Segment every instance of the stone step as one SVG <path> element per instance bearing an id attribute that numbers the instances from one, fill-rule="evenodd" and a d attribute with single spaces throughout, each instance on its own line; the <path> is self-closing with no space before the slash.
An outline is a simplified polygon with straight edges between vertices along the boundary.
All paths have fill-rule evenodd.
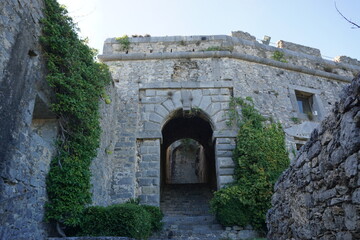
<path id="1" fill-rule="evenodd" d="M 163 229 L 160 233 L 155 234 L 150 240 L 161 239 L 220 239 L 221 235 L 224 231 L 223 227 L 217 222 L 215 217 L 212 215 L 206 214 L 208 215 L 193 216 L 177 215 L 171 216 L 166 214 L 163 219 L 164 224 Z"/>
<path id="2" fill-rule="evenodd" d="M 199 229 L 200 230 L 171 230 L 164 232 L 161 233 L 163 234 L 153 235 L 153 236 L 149 238 L 149 240 L 164 239 L 200 239 L 204 240 L 204 239 L 208 240 L 213 239 L 219 240 L 221 237 L 222 232 L 223 234 L 223 230 L 212 231 L 208 231 Z"/>
<path id="3" fill-rule="evenodd" d="M 210 207 L 209 202 L 212 196 L 212 192 L 210 188 L 207 184 L 174 184 L 170 185 L 165 185 L 162 192 L 161 197 L 161 208 L 164 214 L 167 215 L 173 216 L 177 215 L 194 216 L 209 215 L 209 211 Z"/>
<path id="4" fill-rule="evenodd" d="M 180 225 L 174 224 L 166 224 L 164 227 L 165 230 L 181 230 L 198 231 L 203 231 L 210 232 L 214 230 L 223 230 L 223 227 L 219 224 L 215 224 L 201 225 L 199 224 L 195 225 L 188 223 L 190 224 L 178 224 Z"/>
<path id="5" fill-rule="evenodd" d="M 164 222 L 170 224 L 210 224 L 217 223 L 216 218 L 212 215 L 193 216 L 189 216 L 177 215 L 175 216 L 164 216 L 163 221 Z"/>
<path id="6" fill-rule="evenodd" d="M 191 239 L 195 240 L 200 239 L 206 239 L 210 240 L 221 239 L 221 235 L 224 231 L 223 227 L 217 222 L 214 216 L 209 213 L 210 207 L 209 202 L 212 196 L 212 192 L 209 186 L 205 184 L 175 184 L 164 186 L 161 196 L 161 208 L 165 216 L 163 217 L 164 226 L 162 231 L 154 235 L 150 240 L 161 239 Z"/>

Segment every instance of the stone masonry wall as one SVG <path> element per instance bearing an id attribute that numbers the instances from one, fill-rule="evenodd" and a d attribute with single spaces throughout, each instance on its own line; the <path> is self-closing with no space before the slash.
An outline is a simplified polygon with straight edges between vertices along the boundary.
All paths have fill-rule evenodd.
<path id="1" fill-rule="evenodd" d="M 113 85 L 107 86 L 106 93 L 107 97 L 112 101 L 107 104 L 103 98 L 100 102 L 100 124 L 102 130 L 99 149 L 96 158 L 92 160 L 91 167 L 90 167 L 92 174 L 91 179 L 92 189 L 92 204 L 95 205 L 106 206 L 111 204 L 111 189 L 112 175 L 113 169 L 112 169 L 115 153 L 115 148 L 116 136 L 114 131 L 114 127 L 116 124 L 116 109 L 119 104 L 118 99 L 116 96 L 116 90 Z"/>
<path id="2" fill-rule="evenodd" d="M 197 155 L 198 152 L 200 152 L 200 146 L 195 141 L 184 145 L 180 142 L 176 142 L 177 144 L 170 145 L 170 153 L 168 157 L 167 162 L 169 162 L 170 174 L 170 183 L 197 183 L 204 182 L 204 180 L 200 178 L 199 171 L 200 159 Z"/>
<path id="3" fill-rule="evenodd" d="M 130 46 L 127 51 L 115 38 L 105 41 L 103 55 L 99 55 L 99 59 L 108 65 L 114 79 L 118 104 L 115 108 L 116 118 L 113 128 L 115 136 L 114 140 L 115 148 L 111 163 L 112 169 L 110 189 L 111 203 L 123 202 L 133 197 L 140 197 L 145 204 L 147 199 L 156 206 L 160 190 L 159 182 L 161 177 L 159 166 L 160 158 L 155 151 L 159 152 L 162 140 L 162 128 L 175 112 L 181 108 L 185 111 L 200 110 L 212 127 L 215 147 L 215 161 L 218 189 L 231 181 L 234 168 L 231 157 L 231 152 L 235 147 L 236 129 L 227 125 L 227 110 L 231 97 L 253 97 L 256 108 L 264 115 L 280 121 L 286 133 L 286 140 L 291 159 L 295 157 L 297 147 L 306 142 L 313 130 L 333 107 L 339 92 L 360 70 L 357 60 L 349 61 L 343 57 L 332 61 L 321 59 L 319 50 L 286 42 L 278 48 L 259 43 L 251 35 L 237 31 L 231 36 L 185 36 L 163 37 L 139 37 L 129 38 Z M 296 92 L 304 92 L 311 96 L 311 102 L 313 109 L 311 119 L 305 114 L 300 114 L 296 96 Z M 273 59 L 275 52 L 283 53 L 285 62 Z M 152 153 L 143 152 L 143 144 L 151 148 Z"/>
<path id="4" fill-rule="evenodd" d="M 57 121 L 48 109 L 51 93 L 45 81 L 45 73 L 39 38 L 41 29 L 39 21 L 42 17 L 43 2 L 39 0 L 1 0 L 0 5 L 0 144 L 0 239 L 43 239 L 47 236 L 46 226 L 43 221 L 44 213 L 44 204 L 46 200 L 45 178 L 49 169 L 49 164 L 54 152 L 54 142 L 57 132 Z"/>
<path id="5" fill-rule="evenodd" d="M 311 139 L 304 145 L 290 167 L 283 174 L 275 185 L 275 192 L 272 198 L 272 208 L 268 211 L 267 219 L 269 231 L 267 238 L 277 240 L 294 239 L 351 240 L 360 239 L 360 107 L 360 75 L 351 82 L 342 92 L 340 102 L 336 104 L 332 112 L 311 135 Z"/>

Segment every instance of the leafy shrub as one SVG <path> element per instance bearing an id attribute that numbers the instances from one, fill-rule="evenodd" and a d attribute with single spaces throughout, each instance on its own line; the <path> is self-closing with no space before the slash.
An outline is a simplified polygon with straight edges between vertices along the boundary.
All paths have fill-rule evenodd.
<path id="1" fill-rule="evenodd" d="M 107 207 L 93 206 L 95 207 L 89 207 L 85 210 L 83 218 L 80 225 L 81 232 L 80 235 L 95 236 L 118 236 L 129 237 L 139 239 L 146 239 L 151 235 L 152 223 L 152 216 L 143 206 L 129 203 L 118 204 Z"/>
<path id="2" fill-rule="evenodd" d="M 246 211 L 249 209 L 243 209 L 244 207 L 240 199 L 243 195 L 240 188 L 236 185 L 232 185 L 215 192 L 214 198 L 211 201 L 212 211 L 216 213 L 216 216 L 222 225 L 227 226 L 239 225 L 240 226 L 245 226 L 250 220 L 249 216 L 250 212 L 246 214 L 237 214 L 237 213 Z"/>
<path id="3" fill-rule="evenodd" d="M 128 49 L 129 51 L 130 45 L 130 41 L 128 36 L 126 35 L 125 35 L 121 37 L 117 37 L 116 40 L 121 46 L 121 50 L 127 51 Z"/>
<path id="4" fill-rule="evenodd" d="M 152 206 L 146 205 L 141 205 L 149 214 L 150 212 L 151 220 L 151 227 L 152 231 L 159 231 L 162 229 L 163 225 L 162 219 L 163 217 L 164 216 L 159 207 Z"/>
<path id="5" fill-rule="evenodd" d="M 270 202 L 274 183 L 282 172 L 289 164 L 288 156 L 285 145 L 284 134 L 280 124 L 274 123 L 265 123 L 266 119 L 255 109 L 251 98 L 244 99 L 240 98 L 235 98 L 231 100 L 230 109 L 230 119 L 238 124 L 239 128 L 236 147 L 234 152 L 235 172 L 235 182 L 231 185 L 216 192 L 211 202 L 211 206 L 212 210 L 216 215 L 220 223 L 226 226 L 234 225 L 245 226 L 249 224 L 258 230 L 265 230 L 265 218 L 266 212 L 270 207 Z M 236 112 L 237 106 L 241 106 L 241 116 Z"/>

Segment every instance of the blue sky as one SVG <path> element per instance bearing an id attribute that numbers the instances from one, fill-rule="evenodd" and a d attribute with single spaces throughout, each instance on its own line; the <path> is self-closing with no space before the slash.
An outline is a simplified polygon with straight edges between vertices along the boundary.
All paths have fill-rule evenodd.
<path id="1" fill-rule="evenodd" d="M 89 37 L 89 45 L 101 51 L 105 38 L 137 34 L 149 34 L 153 36 L 193 35 L 230 35 L 232 31 L 240 30 L 250 33 L 260 40 L 265 35 L 271 36 L 271 42 L 275 43 L 279 40 L 284 40 L 320 49 L 323 56 L 332 58 L 341 55 L 345 55 L 360 60 L 360 29 L 355 29 L 338 14 L 334 5 L 334 0 L 203 0 L 57 0 L 67 6 L 70 14 L 81 29 L 81 37 Z M 350 19 L 360 24 L 360 0 L 336 0 L 339 10 Z"/>

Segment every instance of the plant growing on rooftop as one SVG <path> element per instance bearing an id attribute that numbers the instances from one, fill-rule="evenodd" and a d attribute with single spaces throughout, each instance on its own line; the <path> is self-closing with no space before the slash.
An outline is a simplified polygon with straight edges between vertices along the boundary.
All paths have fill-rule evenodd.
<path id="1" fill-rule="evenodd" d="M 295 117 L 291 117 L 290 119 L 296 124 L 302 123 L 301 122 L 301 120 L 299 118 Z"/>
<path id="2" fill-rule="evenodd" d="M 284 57 L 284 53 L 281 52 L 277 50 L 275 51 L 274 52 L 272 58 L 273 59 L 277 61 L 279 61 L 285 63 L 287 62 Z"/>
<path id="3" fill-rule="evenodd" d="M 183 40 L 182 40 L 178 43 L 182 46 L 186 46 L 187 45 L 185 41 Z"/>
<path id="4" fill-rule="evenodd" d="M 310 121 L 314 120 L 314 116 L 312 112 L 311 113 L 310 111 L 306 113 L 307 116 Z"/>
<path id="5" fill-rule="evenodd" d="M 121 50 L 126 51 L 128 51 L 130 47 L 130 41 L 128 36 L 127 35 L 123 35 L 125 36 L 115 38 L 117 42 L 121 45 Z"/>
<path id="6" fill-rule="evenodd" d="M 209 47 L 203 51 L 233 51 L 233 47 L 231 46 L 227 47 L 217 46 L 213 46 Z"/>
<path id="7" fill-rule="evenodd" d="M 324 66 L 326 67 L 323 67 L 324 71 L 330 73 L 334 72 L 332 71 L 334 70 L 330 67 L 328 66 Z"/>

